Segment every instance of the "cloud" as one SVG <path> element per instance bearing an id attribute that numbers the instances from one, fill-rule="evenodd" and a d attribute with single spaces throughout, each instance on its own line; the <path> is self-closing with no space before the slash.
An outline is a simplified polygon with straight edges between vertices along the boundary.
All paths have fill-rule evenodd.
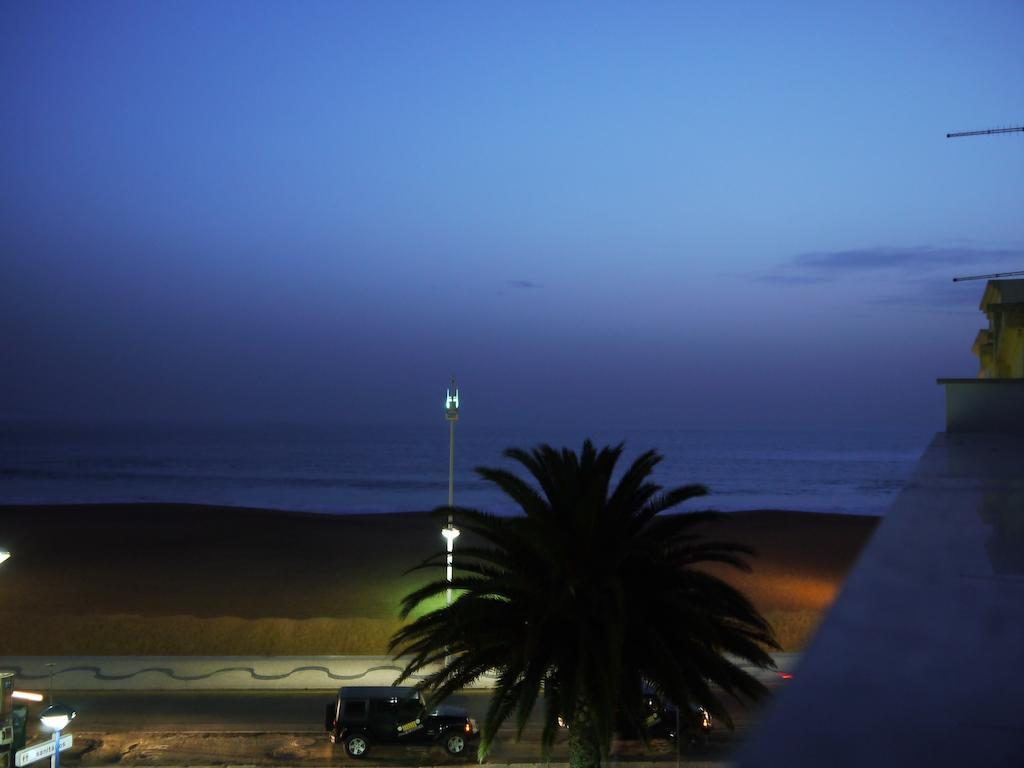
<path id="1" fill-rule="evenodd" d="M 838 281 L 851 282 L 879 286 L 864 300 L 870 305 L 913 307 L 930 309 L 977 311 L 977 292 L 952 281 L 952 277 L 1024 270 L 1024 249 L 972 247 L 969 243 L 944 246 L 892 247 L 879 246 L 868 248 L 805 253 L 797 255 L 776 266 L 774 270 L 755 277 L 756 281 L 782 285 L 811 285 Z"/>
<path id="2" fill-rule="evenodd" d="M 529 280 L 516 279 L 518 280 L 507 280 L 506 284 L 514 288 L 525 289 L 525 290 L 539 288 L 539 284 Z"/>
<path id="3" fill-rule="evenodd" d="M 811 284 L 818 284 L 830 281 L 832 278 L 822 275 L 804 275 L 769 274 L 756 277 L 756 281 L 780 284 L 804 285 Z"/>
<path id="4" fill-rule="evenodd" d="M 774 272 L 759 277 L 758 279 L 771 282 L 819 282 L 875 273 L 884 273 L 910 276 L 942 270 L 948 272 L 950 278 L 972 272 L 997 271 L 1009 268 L 1009 264 L 1017 264 L 1024 269 L 1024 249 L 986 249 L 967 246 L 945 247 L 924 246 L 899 248 L 879 246 L 870 248 L 805 253 L 797 255 L 777 267 Z"/>

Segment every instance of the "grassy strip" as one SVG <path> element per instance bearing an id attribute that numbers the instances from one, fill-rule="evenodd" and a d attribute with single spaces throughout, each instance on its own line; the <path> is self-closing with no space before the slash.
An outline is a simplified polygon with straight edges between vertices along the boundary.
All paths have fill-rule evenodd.
<path id="1" fill-rule="evenodd" d="M 174 505 L 119 505 L 110 506 L 34 508 L 0 507 L 0 529 L 15 556 L 4 565 L 0 580 L 0 655 L 382 655 L 392 634 L 401 624 L 397 618 L 401 597 L 441 571 L 404 573 L 442 546 L 436 520 L 425 514 L 336 516 Z M 773 624 L 784 650 L 803 649 L 878 520 L 848 516 L 766 511 L 729 514 L 706 530 L 708 537 L 744 542 L 758 551 L 751 574 L 707 566 L 743 591 Z M 55 541 L 51 532 L 54 516 L 63 535 Z"/>
<path id="2" fill-rule="evenodd" d="M 30 622 L 19 622 L 19 616 L 0 612 L 0 621 L 6 627 L 17 627 L 16 631 L 5 632 L 3 655 L 146 655 L 161 656 L 192 655 L 385 655 L 390 635 L 401 625 L 397 619 L 349 618 L 322 618 L 300 619 L 274 618 L 247 619 L 235 617 L 202 618 L 191 616 L 90 615 L 86 614 L 35 615 Z"/>
<path id="3" fill-rule="evenodd" d="M 791 610 L 768 610 L 763 613 L 774 629 L 783 651 L 789 652 L 802 651 L 810 641 L 824 617 L 824 611 L 809 609 L 795 609 Z"/>
<path id="4" fill-rule="evenodd" d="M 150 655 L 154 656 L 201 655 L 386 655 L 389 638 L 402 623 L 396 619 L 352 618 L 315 618 L 309 619 L 170 616 L 63 614 L 34 616 L 30 622 L 18 624 L 19 617 L 10 613 L 0 613 L 0 623 L 18 630 L 5 633 L 3 655 Z M 824 616 L 819 610 L 770 610 L 765 614 L 775 628 L 784 651 L 802 650 Z"/>

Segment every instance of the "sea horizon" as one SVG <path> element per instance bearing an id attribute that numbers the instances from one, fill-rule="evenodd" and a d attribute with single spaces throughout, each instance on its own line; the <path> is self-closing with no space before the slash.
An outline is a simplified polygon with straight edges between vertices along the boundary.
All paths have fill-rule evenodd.
<path id="1" fill-rule="evenodd" d="M 0 424 L 0 504 L 190 503 L 340 514 L 428 511 L 448 503 L 448 425 L 420 426 L 237 422 L 77 421 L 8 420 Z M 578 450 L 587 436 L 598 446 L 625 443 L 619 471 L 646 449 L 655 449 L 664 457 L 653 477 L 664 488 L 696 482 L 708 486 L 710 495 L 686 502 L 680 510 L 715 509 L 728 512 L 757 509 L 883 515 L 932 435 L 921 430 L 811 430 L 643 428 L 483 427 L 464 421 L 457 423 L 455 451 L 455 504 L 514 515 L 515 505 L 472 471 L 477 466 L 498 466 L 526 472 L 501 454 L 507 447 L 532 448 L 542 442 Z"/>

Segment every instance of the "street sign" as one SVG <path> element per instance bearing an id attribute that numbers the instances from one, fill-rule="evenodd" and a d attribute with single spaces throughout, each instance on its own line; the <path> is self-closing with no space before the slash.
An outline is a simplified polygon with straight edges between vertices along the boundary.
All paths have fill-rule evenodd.
<path id="1" fill-rule="evenodd" d="M 19 750 L 15 755 L 15 765 L 19 767 L 24 766 L 44 758 L 54 756 L 54 739 L 49 740 L 49 741 Z M 73 742 L 72 733 L 62 734 L 59 744 L 60 751 L 64 751 L 71 747 Z"/>

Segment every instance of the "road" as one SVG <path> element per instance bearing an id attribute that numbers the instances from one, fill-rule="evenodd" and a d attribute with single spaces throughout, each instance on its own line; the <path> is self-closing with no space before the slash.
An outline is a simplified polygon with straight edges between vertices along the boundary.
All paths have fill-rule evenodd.
<path id="1" fill-rule="evenodd" d="M 62 764 L 83 766 L 110 763 L 157 765 L 223 763 L 317 765 L 350 762 L 340 747 L 329 744 L 323 728 L 324 708 L 335 692 L 70 692 L 57 692 L 53 699 L 72 706 L 79 714 L 69 730 L 76 734 L 76 745 Z M 489 756 L 488 763 L 538 762 L 540 755 L 540 718 L 539 707 L 528 723 L 521 739 L 517 741 L 512 727 L 502 728 Z M 699 757 L 713 763 L 728 759 L 758 713 L 754 710 L 737 706 L 732 713 L 737 727 L 735 733 L 719 726 Z M 673 745 L 655 742 L 647 747 L 626 742 L 616 748 L 624 760 L 675 761 Z M 421 748 L 376 747 L 369 764 L 423 764 L 425 757 Z M 490 699 L 488 692 L 467 692 L 448 701 L 466 708 L 471 716 L 481 721 Z M 38 714 L 45 704 L 31 704 L 29 714 L 30 742 L 46 737 L 37 728 Z M 563 737 L 554 749 L 553 759 L 565 759 L 567 752 Z M 441 752 L 431 751 L 430 763 L 448 763 L 452 760 Z"/>

